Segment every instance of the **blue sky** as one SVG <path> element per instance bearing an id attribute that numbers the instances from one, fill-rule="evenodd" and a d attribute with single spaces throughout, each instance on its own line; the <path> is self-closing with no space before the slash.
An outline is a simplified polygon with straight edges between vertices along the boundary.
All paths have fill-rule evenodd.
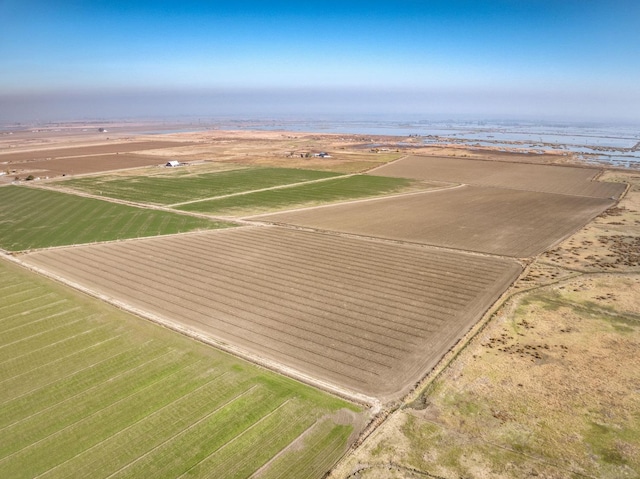
<path id="1" fill-rule="evenodd" d="M 261 1 L 60 1 L 0 0 L 0 94 L 1 120 L 13 115 L 59 116 L 202 115 L 267 113 L 312 116 L 314 111 L 325 114 L 428 115 L 483 117 L 537 117 L 598 120 L 640 120 L 640 26 L 640 1 L 567 0 L 435 1 Z M 164 113 L 158 102 L 166 102 Z"/>

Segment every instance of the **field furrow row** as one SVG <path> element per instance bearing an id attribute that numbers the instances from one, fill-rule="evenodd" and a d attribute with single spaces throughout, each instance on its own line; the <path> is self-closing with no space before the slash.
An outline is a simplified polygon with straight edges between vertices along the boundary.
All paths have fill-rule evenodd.
<path id="1" fill-rule="evenodd" d="M 409 379 L 421 373 L 435 360 L 444 344 L 450 344 L 521 269 L 516 263 L 506 260 L 349 238 L 271 227 L 254 227 L 39 252 L 25 256 L 29 262 L 131 306 L 271 361 L 282 364 L 306 374 L 369 394 L 397 392 Z"/>
<path id="2" fill-rule="evenodd" d="M 360 380 L 360 376 L 347 372 L 356 369 L 369 376 L 375 374 L 362 366 L 373 366 L 362 362 L 356 363 L 355 359 L 346 351 L 341 354 L 342 360 L 326 355 L 326 346 L 305 340 L 299 341 L 288 340 L 286 336 L 279 338 L 271 333 L 268 328 L 256 329 L 254 325 L 250 324 L 243 328 L 238 325 L 238 320 L 242 319 L 235 315 L 229 315 L 217 305 L 218 315 L 206 305 L 196 305 L 190 302 L 176 302 L 176 298 L 170 292 L 160 292 L 155 286 L 155 280 L 146 285 L 135 280 L 125 285 L 121 284 L 123 277 L 118 273 L 99 272 L 90 265 L 83 269 L 81 264 L 76 264 L 72 275 L 91 284 L 96 284 L 96 277 L 106 281 L 107 291 L 113 291 L 118 296 L 126 299 L 133 304 L 139 304 L 148 311 L 179 321 L 220 338 L 225 338 L 230 336 L 241 344 L 248 343 L 260 349 L 300 360 L 335 374 L 348 376 L 352 379 Z M 286 353 L 278 347 L 271 347 L 268 341 L 263 341 L 265 337 L 273 342 L 291 350 Z M 309 359 L 309 354 L 319 359 Z M 134 297 L 129 296 L 135 291 Z M 136 285 L 134 290 L 132 284 Z"/>
<path id="3" fill-rule="evenodd" d="M 180 289 L 181 278 L 193 289 L 200 289 L 210 296 L 224 295 L 222 291 L 229 291 L 234 298 L 245 300 L 255 299 L 261 302 L 272 303 L 279 309 L 285 307 L 292 310 L 294 304 L 299 304 L 298 313 L 314 316 L 326 321 L 331 320 L 329 313 L 344 314 L 345 310 L 365 317 L 371 317 L 371 313 L 367 314 L 368 307 L 373 303 L 376 311 L 386 311 L 397 319 L 394 323 L 408 328 L 412 335 L 416 328 L 420 331 L 426 311 L 435 310 L 436 314 L 446 315 L 449 310 L 439 310 L 431 303 L 422 302 L 419 308 L 408 308 L 404 302 L 416 301 L 408 295 L 397 299 L 406 307 L 391 308 L 385 303 L 366 302 L 344 298 L 340 307 L 331 308 L 331 303 L 326 302 L 343 295 L 343 291 L 317 286 L 314 291 L 312 285 L 303 290 L 303 278 L 298 278 L 294 275 L 288 275 L 289 271 L 279 271 L 274 268 L 263 276 L 264 281 L 259 284 L 255 282 L 256 275 L 251 273 L 250 269 L 245 270 L 220 268 L 215 262 L 207 267 L 188 266 L 189 257 L 195 258 L 187 252 L 187 259 L 177 255 L 169 259 L 158 258 L 151 262 L 139 263 L 140 272 L 149 270 L 154 274 L 160 274 L 170 279 L 175 278 L 175 287 Z M 360 294 L 364 297 L 375 297 L 384 293 L 366 290 Z M 132 255 L 126 252 L 120 257 L 126 261 L 131 261 Z M 175 260 L 181 261 L 182 267 L 178 272 L 175 268 Z M 202 279 L 196 283 L 191 284 L 194 274 Z M 90 258 L 99 258 L 100 252 L 94 251 Z M 299 279 L 293 285 L 292 278 Z M 251 282 L 251 288 L 247 288 L 247 282 Z M 206 284 L 211 288 L 201 288 Z M 111 251 L 116 257 L 118 252 Z M 398 329 L 387 328 L 394 332 Z M 410 323 L 403 323 L 402 318 Z"/>
<path id="4" fill-rule="evenodd" d="M 328 280 L 320 284 L 328 286 L 336 285 L 338 274 L 343 281 L 357 286 L 364 285 L 378 290 L 380 295 L 387 296 L 393 294 L 405 297 L 405 305 L 410 302 L 416 288 L 423 288 L 429 283 L 429 290 L 424 290 L 427 295 L 433 290 L 439 290 L 433 293 L 433 298 L 442 300 L 446 304 L 455 303 L 462 304 L 468 299 L 468 295 L 451 289 L 452 284 L 459 285 L 462 290 L 470 288 L 475 289 L 471 294 L 477 293 L 482 288 L 476 288 L 472 285 L 462 285 L 454 280 L 448 280 L 444 271 L 440 274 L 436 271 L 425 274 L 415 263 L 410 270 L 404 269 L 388 268 L 394 274 L 387 278 L 379 274 L 383 266 L 376 264 L 375 268 L 372 267 L 372 258 L 368 265 L 360 266 L 352 263 L 347 256 L 335 258 L 334 262 L 320 253 L 314 253 L 311 249 L 296 251 L 280 246 L 283 250 L 276 256 L 268 254 L 268 248 L 263 250 L 240 242 L 236 246 L 229 244 L 230 250 L 220 249 L 220 243 L 210 245 L 204 244 L 198 248 L 197 243 L 189 244 L 189 251 L 200 252 L 204 262 L 215 246 L 217 254 L 214 265 L 228 256 L 238 266 L 245 265 L 252 269 L 263 265 L 271 273 L 274 269 L 274 263 L 282 264 L 290 258 L 295 265 L 287 274 L 295 274 L 303 280 L 311 272 L 315 277 Z M 260 263 L 255 263 L 251 257 L 263 253 Z M 350 268 L 341 268 L 347 264 Z M 229 251 L 227 256 L 223 253 Z M 357 282 L 352 281 L 357 277 Z"/>
<path id="5" fill-rule="evenodd" d="M 184 286 L 172 273 L 141 276 L 141 268 L 130 261 L 123 261 L 117 272 L 101 269 L 98 265 L 105 268 L 109 264 L 98 254 L 86 258 L 86 265 L 91 264 L 94 274 L 99 270 L 102 277 L 110 274 L 114 278 L 118 276 L 133 278 L 135 283 L 149 284 L 152 277 L 154 283 L 147 287 L 147 292 L 188 302 L 192 308 L 200 307 L 202 311 L 210 315 L 223 315 L 229 318 L 229 322 L 238 327 L 244 326 L 248 331 L 257 331 L 262 329 L 273 330 L 300 340 L 305 340 L 314 346 L 309 349 L 321 351 L 327 347 L 346 359 L 353 355 L 353 360 L 369 361 L 380 366 L 387 367 L 389 358 L 375 358 L 382 355 L 396 360 L 396 357 L 380 352 L 373 348 L 355 344 L 323 333 L 319 330 L 301 327 L 295 316 L 286 315 L 284 306 L 279 310 L 270 308 L 264 303 L 254 304 L 239 292 L 236 296 L 223 296 L 220 290 L 215 290 L 216 297 L 212 300 L 206 299 L 211 290 L 201 288 L 196 284 Z M 333 339 L 331 346 L 326 344 L 327 339 Z M 342 343 L 341 348 L 335 343 Z"/>

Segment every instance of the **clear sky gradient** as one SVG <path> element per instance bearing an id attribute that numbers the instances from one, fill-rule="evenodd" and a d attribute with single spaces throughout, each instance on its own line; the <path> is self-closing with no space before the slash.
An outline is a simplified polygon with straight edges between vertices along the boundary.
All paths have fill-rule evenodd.
<path id="1" fill-rule="evenodd" d="M 315 112 L 323 115 L 446 116 L 640 121 L 640 4 L 637 0 L 365 1 L 135 1 L 62 1 L 0 0 L 0 120 L 49 118 L 197 115 L 313 116 Z"/>

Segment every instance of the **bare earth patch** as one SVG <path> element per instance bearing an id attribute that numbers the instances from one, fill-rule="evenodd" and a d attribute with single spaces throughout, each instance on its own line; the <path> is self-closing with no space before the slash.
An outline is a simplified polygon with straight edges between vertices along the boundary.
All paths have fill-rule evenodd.
<path id="1" fill-rule="evenodd" d="M 252 217 L 256 220 L 290 224 L 318 229 L 363 235 L 515 257 L 528 257 L 539 253 L 584 225 L 593 217 L 613 204 L 613 200 L 561 195 L 496 188 L 466 186 L 461 187 L 373 201 L 338 205 L 319 209 L 312 209 Z"/>
<path id="2" fill-rule="evenodd" d="M 16 170 L 11 176 L 18 176 L 23 177 L 29 174 L 41 176 L 47 176 L 76 175 L 94 173 L 123 169 L 135 168 L 152 165 L 158 165 L 160 160 L 156 157 L 127 153 L 122 154 L 114 154 L 74 157 L 72 158 L 58 158 L 47 160 L 38 160 L 20 163 L 11 164 L 11 171 Z"/>
<path id="3" fill-rule="evenodd" d="M 229 234 L 195 234 L 37 252 L 22 257 L 26 262 L 142 311 L 146 311 L 218 342 L 300 372 L 299 377 L 311 377 L 365 395 L 391 401 L 406 393 L 441 357 L 473 325 L 522 270 L 515 261 L 433 250 L 421 247 L 383 243 L 272 227 L 235 228 Z"/>
<path id="4" fill-rule="evenodd" d="M 455 182 L 483 186 L 492 186 L 523 190 L 581 196 L 588 196 L 601 198 L 618 197 L 624 192 L 625 186 L 621 184 L 600 182 L 593 180 L 602 170 L 593 168 L 527 164 L 503 161 L 489 161 L 443 157 L 411 156 L 371 171 L 374 175 Z"/>

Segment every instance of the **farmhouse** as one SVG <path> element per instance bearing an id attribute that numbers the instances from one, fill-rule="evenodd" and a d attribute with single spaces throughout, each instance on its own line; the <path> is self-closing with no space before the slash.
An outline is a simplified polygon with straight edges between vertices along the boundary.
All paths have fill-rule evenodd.
<path id="1" fill-rule="evenodd" d="M 176 167 L 180 166 L 180 162 L 179 162 L 175 160 L 171 160 L 166 163 L 165 167 Z"/>

